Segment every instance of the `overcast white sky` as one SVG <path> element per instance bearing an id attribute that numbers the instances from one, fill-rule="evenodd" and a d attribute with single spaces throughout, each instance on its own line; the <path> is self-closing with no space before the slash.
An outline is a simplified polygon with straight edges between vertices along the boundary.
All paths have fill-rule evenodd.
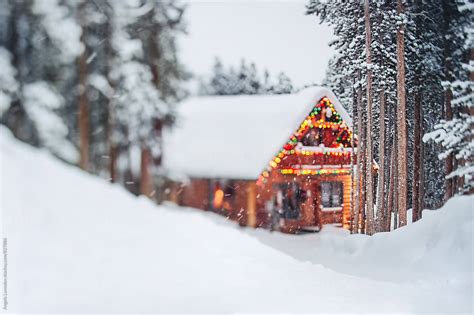
<path id="1" fill-rule="evenodd" d="M 254 61 L 260 72 L 266 67 L 274 77 L 279 71 L 284 71 L 293 81 L 296 87 L 313 82 L 320 83 L 324 76 L 328 60 L 333 55 L 333 50 L 328 47 L 328 43 L 333 37 L 331 29 L 324 25 L 319 24 L 316 16 L 308 16 L 304 14 L 307 1 L 294 0 L 280 1 L 266 1 L 262 0 L 244 1 L 231 0 L 209 1 L 190 0 L 186 2 L 188 6 L 186 17 L 189 35 L 184 37 L 180 43 L 182 60 L 195 75 L 205 75 L 209 73 L 214 61 L 215 56 L 220 57 L 224 64 L 238 66 L 242 57 L 249 61 Z"/>

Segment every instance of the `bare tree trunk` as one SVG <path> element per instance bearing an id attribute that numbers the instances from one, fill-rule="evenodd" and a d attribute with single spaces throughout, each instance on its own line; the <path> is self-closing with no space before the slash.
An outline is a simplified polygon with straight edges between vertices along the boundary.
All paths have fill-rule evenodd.
<path id="1" fill-rule="evenodd" d="M 365 234 L 366 232 L 366 215 L 367 193 L 367 175 L 366 177 L 367 172 L 366 161 L 367 151 L 365 146 L 364 144 L 363 158 L 361 168 L 362 177 L 361 184 L 362 189 L 361 194 L 361 207 L 360 211 L 361 221 L 361 233 Z M 365 127 L 363 131 L 364 137 L 364 142 L 366 142 L 365 135 L 366 131 Z"/>
<path id="2" fill-rule="evenodd" d="M 421 134 L 421 88 L 418 84 L 418 90 L 416 91 L 414 103 L 415 108 L 414 109 L 414 157 L 413 166 L 414 168 L 413 173 L 412 210 L 412 221 L 414 222 L 418 221 L 421 217 L 420 201 L 421 175 L 421 147 L 422 143 Z M 419 80 L 415 79 L 415 84 Z"/>
<path id="3" fill-rule="evenodd" d="M 396 104 L 393 109 L 393 118 L 392 118 L 395 123 L 393 123 L 393 158 L 392 163 L 393 173 L 392 178 L 393 176 L 393 184 L 392 188 L 393 200 L 393 206 L 392 210 L 393 214 L 393 230 L 398 229 L 398 197 L 396 193 L 398 186 L 398 139 L 397 132 L 398 132 L 396 124 L 398 120 L 398 114 Z M 390 218 L 389 224 L 391 224 L 391 216 Z"/>
<path id="4" fill-rule="evenodd" d="M 361 194 L 362 186 L 361 188 L 362 170 L 362 156 L 364 151 L 363 149 L 364 145 L 362 139 L 362 124 L 363 126 L 362 117 L 362 90 L 360 86 L 360 70 L 358 70 L 358 82 L 359 86 L 357 88 L 357 134 L 358 138 L 357 151 L 356 181 L 355 196 L 355 209 L 353 227 L 354 225 L 354 233 L 359 233 L 359 227 L 360 217 L 359 215 L 361 211 L 362 206 L 361 201 Z"/>
<path id="5" fill-rule="evenodd" d="M 399 199 L 397 193 L 397 189 L 399 184 L 399 177 L 398 179 L 399 174 L 398 167 L 399 167 L 398 158 L 399 152 L 395 150 L 394 165 L 394 175 L 395 173 L 394 180 L 394 211 L 393 209 L 394 215 L 393 230 L 397 229 L 399 226 L 398 222 L 399 220 L 399 209 L 398 205 L 399 203 Z M 396 140 L 395 143 L 395 148 L 398 148 L 398 140 Z"/>
<path id="6" fill-rule="evenodd" d="M 379 121 L 380 125 L 379 132 L 379 168 L 378 173 L 377 196 L 377 211 L 379 219 L 378 222 L 378 231 L 383 231 L 383 224 L 386 220 L 386 210 L 384 201 L 385 197 L 385 158 L 385 93 L 383 89 L 380 92 L 380 110 Z"/>
<path id="7" fill-rule="evenodd" d="M 421 76 L 421 64 L 418 64 L 415 69 L 414 85 L 416 90 L 414 98 L 414 141 L 413 164 L 413 175 L 412 198 L 412 222 L 418 221 L 421 217 L 421 204 L 420 200 L 421 196 L 421 168 L 423 167 L 421 163 L 422 159 L 422 136 L 421 132 L 422 126 L 421 114 L 422 110 L 422 88 L 420 80 Z M 420 38 L 422 29 L 422 0 L 415 0 L 415 6 L 417 15 L 416 20 L 416 36 Z"/>
<path id="8" fill-rule="evenodd" d="M 399 217 L 399 226 L 403 226 L 407 224 L 407 143 L 406 110 L 405 70 L 404 51 L 404 37 L 405 27 L 404 23 L 400 23 L 396 34 L 397 50 L 397 99 L 398 107 L 397 124 L 398 130 L 397 134 L 398 140 L 398 167 L 397 192 L 398 196 L 397 205 Z M 397 12 L 400 16 L 404 14 L 405 10 L 404 5 L 402 0 L 397 0 Z"/>
<path id="9" fill-rule="evenodd" d="M 418 206 L 420 210 L 419 215 L 419 219 L 423 218 L 422 217 L 424 206 L 424 145 L 422 141 L 421 140 L 420 151 L 420 159 L 419 163 L 420 179 L 419 196 L 418 201 L 419 199 L 419 204 Z M 421 111 L 420 120 L 420 138 L 422 139 L 424 133 L 423 114 Z"/>
<path id="10" fill-rule="evenodd" d="M 390 173 L 389 179 L 388 196 L 386 216 L 384 217 L 383 228 L 384 231 L 391 231 L 391 213 L 394 212 L 394 206 L 395 192 L 394 194 L 395 188 L 395 181 L 396 167 L 395 169 L 396 161 L 396 148 L 394 143 L 391 148 L 391 153 L 389 175 Z"/>
<path id="11" fill-rule="evenodd" d="M 114 144 L 109 142 L 109 166 L 110 182 L 114 183 L 115 182 L 117 181 L 117 171 L 116 167 L 117 163 L 116 164 L 118 154 L 117 149 L 117 148 Z"/>
<path id="12" fill-rule="evenodd" d="M 79 90 L 78 103 L 78 118 L 79 140 L 80 159 L 79 164 L 80 168 L 87 171 L 89 168 L 89 142 L 90 138 L 89 113 L 89 107 L 87 95 L 87 63 L 86 48 L 84 51 L 78 58 L 78 86 Z M 81 42 L 84 43 L 85 29 L 84 16 L 84 4 L 81 4 L 78 9 L 79 19 L 82 29 Z"/>
<path id="13" fill-rule="evenodd" d="M 371 48 L 372 38 L 370 20 L 369 0 L 365 0 L 364 12 L 366 35 L 366 50 L 367 72 L 367 85 L 366 89 L 367 105 L 367 155 L 366 159 L 367 179 L 367 234 L 371 235 L 375 233 L 374 209 L 373 186 L 373 181 L 372 162 L 373 158 L 372 131 L 372 103 L 373 97 L 372 74 L 372 57 Z"/>
<path id="14" fill-rule="evenodd" d="M 358 176 L 355 172 L 355 167 L 354 162 L 355 158 L 354 154 L 355 145 L 354 134 L 353 132 L 351 139 L 351 154 L 350 158 L 351 168 L 351 188 L 350 211 L 350 230 L 351 234 L 355 233 L 356 228 L 355 221 L 355 212 L 356 208 L 355 203 L 355 199 L 356 195 L 355 191 L 356 181 L 358 180 Z M 357 98 L 355 95 L 357 94 L 356 89 L 353 89 L 353 98 L 352 111 L 354 114 L 357 110 Z M 354 132 L 354 126 L 352 126 L 353 130 Z M 355 86 L 355 81 L 354 84 Z"/>
<path id="15" fill-rule="evenodd" d="M 141 151 L 140 186 L 140 194 L 147 196 L 151 198 L 154 194 L 153 183 L 152 177 L 150 173 L 150 169 L 152 162 L 152 158 L 150 150 L 146 147 L 142 147 Z"/>
<path id="16" fill-rule="evenodd" d="M 452 120 L 453 116 L 451 101 L 452 103 L 452 92 L 449 88 L 445 94 L 445 118 L 447 121 Z M 445 193 L 445 201 L 451 198 L 454 194 L 454 178 L 446 178 L 445 183 L 446 188 Z M 446 176 L 454 171 L 454 157 L 452 153 L 447 156 L 445 160 L 445 176 Z M 450 72 L 447 69 L 446 72 Z"/>

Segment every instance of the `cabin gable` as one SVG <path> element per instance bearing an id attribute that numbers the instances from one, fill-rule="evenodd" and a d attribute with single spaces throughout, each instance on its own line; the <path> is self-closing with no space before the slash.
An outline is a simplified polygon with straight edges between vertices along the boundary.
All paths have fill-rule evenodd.
<path id="1" fill-rule="evenodd" d="M 279 151 L 270 161 L 267 168 L 259 177 L 258 182 L 264 181 L 274 169 L 278 169 L 281 174 L 312 175 L 348 174 L 348 170 L 342 170 L 342 168 L 349 166 L 350 162 L 352 148 L 353 134 L 349 127 L 328 97 L 322 97 L 315 105 L 308 115 L 301 123 L 299 127 Z M 333 166 L 340 166 L 338 169 Z"/>

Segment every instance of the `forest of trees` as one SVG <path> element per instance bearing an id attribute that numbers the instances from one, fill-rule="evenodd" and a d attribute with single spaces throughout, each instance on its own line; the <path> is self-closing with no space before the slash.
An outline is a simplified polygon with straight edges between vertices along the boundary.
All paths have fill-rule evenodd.
<path id="1" fill-rule="evenodd" d="M 353 173 L 355 184 L 352 201 L 352 232 L 372 234 L 379 231 L 388 231 L 407 224 L 407 208 L 412 208 L 412 221 L 420 220 L 423 208 L 435 208 L 454 195 L 473 191 L 474 186 L 473 153 L 473 12 L 474 4 L 471 0 L 395 1 L 349 1 L 342 5 L 337 1 L 310 0 L 306 13 L 317 15 L 322 22 L 333 26 L 336 38 L 331 44 L 337 52 L 330 62 L 325 83 L 330 87 L 352 113 L 354 120 L 354 130 L 358 136 L 357 157 Z M 378 176 L 371 170 L 374 160 L 378 165 Z"/>
<path id="2" fill-rule="evenodd" d="M 36 0 L 0 0 L 0 105 L 1 123 L 10 128 L 16 137 L 31 144 L 47 149 L 60 158 L 70 163 L 79 165 L 82 169 L 126 186 L 131 192 L 155 196 L 155 186 L 160 182 L 161 131 L 163 127 L 174 122 L 173 105 L 186 95 L 180 83 L 189 76 L 178 60 L 176 38 L 185 32 L 183 18 L 184 6 L 172 0 L 128 1 L 104 0 L 84 1 Z"/>
<path id="3" fill-rule="evenodd" d="M 290 78 L 281 71 L 276 78 L 272 79 L 267 69 L 264 71 L 262 76 L 258 71 L 254 62 L 247 65 L 246 59 L 242 59 L 240 66 L 237 71 L 232 67 L 225 68 L 220 59 L 216 58 L 212 71 L 211 76 L 209 80 L 201 80 L 198 93 L 201 95 L 244 95 L 267 94 L 288 94 L 294 92 L 294 88 Z"/>

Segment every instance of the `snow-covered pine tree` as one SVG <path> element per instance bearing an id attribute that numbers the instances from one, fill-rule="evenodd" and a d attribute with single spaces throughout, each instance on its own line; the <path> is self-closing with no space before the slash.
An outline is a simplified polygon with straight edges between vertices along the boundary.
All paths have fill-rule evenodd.
<path id="1" fill-rule="evenodd" d="M 0 121 L 3 121 L 3 114 L 10 108 L 13 101 L 17 98 L 17 94 L 19 87 L 16 77 L 17 71 L 13 63 L 13 56 L 8 48 L 10 37 L 10 27 L 9 23 L 12 9 L 10 3 L 7 1 L 2 1 L 0 4 L 0 27 L 0 69 L 3 69 L 0 72 Z"/>
<path id="2" fill-rule="evenodd" d="M 265 69 L 263 75 L 263 79 L 262 86 L 261 90 L 263 94 L 272 94 L 272 90 L 273 86 L 270 74 L 268 70 L 269 69 Z"/>
<path id="3" fill-rule="evenodd" d="M 83 127 L 82 130 L 88 130 L 88 155 L 89 161 L 87 170 L 108 179 L 113 178 L 110 171 L 110 167 L 113 155 L 109 147 L 109 120 L 111 117 L 109 110 L 110 104 L 112 100 L 113 92 L 108 80 L 108 74 L 110 70 L 110 59 L 111 48 L 110 27 L 109 19 L 112 15 L 111 8 L 106 1 L 84 1 L 79 4 L 77 12 L 77 19 L 82 29 L 82 33 L 81 40 L 85 48 L 78 61 L 78 84 L 81 78 L 86 83 L 80 83 L 86 88 L 79 91 L 84 93 L 78 93 L 78 100 L 79 105 L 85 99 L 88 109 L 86 112 L 87 121 L 90 127 Z M 78 128 L 82 124 L 78 121 Z M 79 70 L 83 67 L 82 74 Z M 78 115 L 78 120 L 83 117 Z M 81 135 L 81 129 L 77 132 Z M 82 133 L 82 137 L 86 136 Z"/>
<path id="4" fill-rule="evenodd" d="M 144 62 L 144 51 L 141 39 L 130 36 L 134 26 L 146 13 L 150 12 L 150 8 L 139 3 L 131 3 L 111 1 L 110 4 L 113 10 L 111 23 L 112 37 L 112 48 L 115 56 L 111 65 L 110 77 L 113 83 L 115 99 L 112 108 L 114 120 L 112 140 L 119 149 L 118 164 L 118 169 L 124 183 L 133 181 L 133 172 L 137 157 L 131 155 L 136 147 L 143 156 L 139 167 L 140 173 L 140 192 L 151 197 L 153 192 L 152 177 L 153 171 L 148 171 L 153 165 L 151 158 L 151 150 L 160 148 L 159 139 L 155 136 L 155 120 L 162 118 L 166 113 L 167 107 L 161 99 L 159 92 L 153 82 L 153 75 L 150 66 Z"/>
<path id="5" fill-rule="evenodd" d="M 213 68 L 209 84 L 207 90 L 202 92 L 209 94 L 214 95 L 229 95 L 229 76 L 225 72 L 224 68 L 220 59 L 216 57 Z"/>
<path id="6" fill-rule="evenodd" d="M 12 56 L 10 52 L 6 49 L 0 45 L 0 69 L 3 69 L 0 72 L 0 117 L 3 117 L 3 113 L 7 111 L 10 108 L 11 104 L 16 97 L 18 90 L 18 83 L 16 80 L 16 70 L 12 63 Z"/>
<path id="7" fill-rule="evenodd" d="M 69 101 L 75 97 L 66 91 L 70 91 L 74 80 L 74 68 L 75 58 L 83 51 L 83 47 L 79 39 L 81 31 L 75 20 L 73 4 L 67 5 L 58 1 L 36 0 L 34 1 L 11 1 L 9 13 L 7 17 L 9 26 L 7 31 L 8 49 L 14 57 L 13 64 L 17 71 L 17 76 L 20 87 L 18 98 L 5 114 L 4 123 L 11 128 L 17 137 L 32 144 L 45 147 L 60 158 L 72 163 L 76 163 L 78 158 L 76 149 L 72 143 L 74 135 L 72 115 L 69 115 Z"/>
<path id="8" fill-rule="evenodd" d="M 473 107 L 474 99 L 473 92 L 474 86 L 473 81 L 473 66 L 472 53 L 474 45 L 473 41 L 474 33 L 472 22 L 474 15 L 472 4 L 468 1 L 460 1 L 451 5 L 445 4 L 444 12 L 446 26 L 445 63 L 446 80 L 444 84 L 447 91 L 447 97 L 445 111 L 445 119 L 434 126 L 434 130 L 423 137 L 424 141 L 433 141 L 442 145 L 443 150 L 438 157 L 446 161 L 447 194 L 448 199 L 451 194 L 458 193 L 472 192 L 474 185 L 474 169 L 472 165 L 473 153 L 473 139 L 474 135 L 473 128 L 474 121 L 473 116 Z"/>
<path id="9" fill-rule="evenodd" d="M 277 81 L 273 87 L 272 88 L 272 93 L 275 94 L 287 94 L 292 93 L 294 89 L 291 80 L 287 75 L 282 72 L 280 72 L 277 77 Z"/>
<path id="10" fill-rule="evenodd" d="M 258 79 L 257 71 L 256 67 L 254 63 L 251 63 L 248 67 L 246 60 L 242 59 L 237 77 L 238 79 L 237 83 L 236 94 L 251 95 L 255 94 L 259 94 L 261 89 L 261 83 L 259 77 Z"/>
<path id="11" fill-rule="evenodd" d="M 263 91 L 262 90 L 262 83 L 259 77 L 257 69 L 255 63 L 251 62 L 253 63 L 250 63 L 249 72 L 248 83 L 249 89 L 252 94 L 261 94 L 265 92 Z"/>
<path id="12" fill-rule="evenodd" d="M 165 0 L 149 0 L 143 7 L 150 7 L 149 11 L 145 13 L 142 19 L 131 27 L 132 35 L 141 40 L 144 52 L 143 61 L 150 66 L 152 74 L 152 82 L 159 93 L 160 103 L 156 105 L 159 107 L 159 116 L 152 119 L 154 127 L 150 136 L 156 139 L 157 143 L 148 149 L 141 149 L 140 186 L 143 194 L 147 190 L 154 195 L 154 198 L 161 199 L 161 189 L 144 189 L 144 187 L 162 187 L 164 174 L 161 168 L 162 136 L 162 129 L 173 124 L 175 116 L 173 108 L 176 103 L 188 94 L 182 87 L 181 82 L 188 79 L 189 75 L 185 70 L 178 57 L 176 38 L 185 32 L 184 15 L 185 6 L 179 1 Z M 144 166 L 150 163 L 154 166 L 148 169 Z"/>

